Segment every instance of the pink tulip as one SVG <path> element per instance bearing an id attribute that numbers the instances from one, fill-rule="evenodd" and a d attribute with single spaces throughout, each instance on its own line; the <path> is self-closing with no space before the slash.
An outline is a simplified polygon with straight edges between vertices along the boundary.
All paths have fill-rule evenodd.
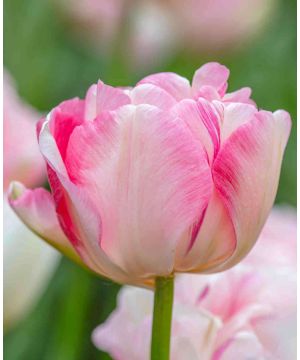
<path id="1" fill-rule="evenodd" d="M 258 110 L 250 97 L 250 90 L 246 88 L 226 94 L 229 72 L 227 68 L 216 63 L 208 63 L 196 71 L 191 87 L 187 79 L 172 73 L 162 73 L 148 76 L 131 89 L 114 88 L 99 82 L 88 90 L 85 101 L 77 98 L 61 103 L 40 123 L 38 133 L 40 149 L 47 163 L 52 195 L 43 189 L 27 190 L 17 183 L 11 186 L 10 203 L 22 220 L 49 242 L 61 248 L 60 240 L 66 252 L 74 248 L 85 264 L 95 272 L 121 283 L 150 284 L 156 276 L 168 276 L 177 272 L 190 272 L 209 273 L 224 270 L 239 262 L 252 248 L 271 209 L 276 193 L 283 154 L 290 130 L 290 116 L 280 109 L 274 113 Z"/>
<path id="2" fill-rule="evenodd" d="M 275 208 L 271 214 L 253 251 L 238 265 L 232 269 L 222 273 L 209 276 L 197 275 L 184 275 L 177 277 L 174 307 L 171 360 L 228 360 L 261 359 L 276 360 L 280 359 L 291 360 L 296 359 L 296 212 L 289 208 Z M 123 360 L 127 359 L 140 360 L 148 359 L 150 339 L 153 295 L 151 291 L 125 286 L 119 293 L 117 308 L 104 323 L 93 332 L 93 342 L 99 349 L 109 352 L 114 359 Z"/>
<path id="3" fill-rule="evenodd" d="M 28 186 L 41 185 L 46 178 L 46 171 L 43 159 L 40 154 L 39 148 L 36 142 L 36 123 L 41 116 L 35 110 L 28 105 L 23 103 L 19 98 L 14 88 L 13 83 L 8 73 L 4 71 L 4 94 L 3 105 L 4 109 L 3 113 L 4 131 L 4 189 L 6 190 L 10 182 L 14 180 L 18 180 L 23 182 Z"/>

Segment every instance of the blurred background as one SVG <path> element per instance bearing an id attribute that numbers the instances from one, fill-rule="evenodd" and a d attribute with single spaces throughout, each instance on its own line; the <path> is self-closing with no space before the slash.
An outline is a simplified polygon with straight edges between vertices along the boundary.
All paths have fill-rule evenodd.
<path id="1" fill-rule="evenodd" d="M 174 71 L 190 79 L 197 68 L 206 61 L 218 61 L 230 68 L 229 90 L 233 91 L 246 85 L 253 89 L 253 98 L 260 107 L 273 111 L 281 108 L 290 112 L 293 120 L 292 132 L 285 155 L 278 194 L 276 202 L 296 206 L 296 1 L 272 0 L 241 1 L 231 0 L 181 0 L 147 1 L 119 0 L 102 1 L 82 0 L 4 0 L 4 66 L 13 78 L 20 97 L 40 113 L 45 113 L 64 99 L 76 96 L 83 97 L 89 85 L 100 79 L 109 84 L 120 86 L 133 85 L 142 77 L 153 72 Z M 99 323 L 103 322 L 114 308 L 119 287 L 112 283 L 92 276 L 66 259 L 62 259 L 38 301 L 23 318 L 5 331 L 4 344 L 4 356 L 6 360 L 42 360 L 111 359 L 108 355 L 99 352 L 93 345 L 90 338 L 91 332 Z"/>

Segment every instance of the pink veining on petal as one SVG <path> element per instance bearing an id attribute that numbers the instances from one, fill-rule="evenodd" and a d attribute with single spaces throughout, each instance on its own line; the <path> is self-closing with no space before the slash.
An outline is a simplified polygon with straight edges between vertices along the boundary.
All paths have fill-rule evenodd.
<path id="1" fill-rule="evenodd" d="M 190 241 L 190 242 L 187 248 L 187 253 L 191 250 L 193 246 L 198 234 L 204 219 L 207 208 L 208 207 L 205 207 L 202 212 L 200 216 L 198 221 L 193 225 L 192 230 Z"/>
<path id="2" fill-rule="evenodd" d="M 214 158 L 216 157 L 219 150 L 220 144 L 220 130 L 219 121 L 216 113 L 211 105 L 206 101 L 202 99 L 199 99 L 197 103 L 198 109 L 200 113 L 201 117 L 201 118 L 209 133 L 212 139 L 214 146 Z"/>

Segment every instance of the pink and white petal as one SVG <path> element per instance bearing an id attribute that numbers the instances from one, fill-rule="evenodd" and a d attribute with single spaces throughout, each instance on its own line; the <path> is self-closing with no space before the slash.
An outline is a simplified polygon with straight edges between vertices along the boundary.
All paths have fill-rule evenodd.
<path id="1" fill-rule="evenodd" d="M 37 127 L 38 138 L 40 138 L 41 133 L 46 123 L 50 133 L 56 143 L 63 160 L 65 158 L 65 154 L 69 139 L 70 135 L 75 127 L 81 124 L 84 120 L 84 101 L 78 98 L 74 98 L 63 102 L 51 111 L 45 119 L 41 119 Z"/>
<path id="2" fill-rule="evenodd" d="M 237 240 L 237 247 L 231 258 L 218 269 L 225 270 L 240 261 L 250 250 L 256 241 L 269 213 L 274 201 L 278 184 L 283 153 L 288 139 L 291 124 L 289 116 L 286 112 L 280 111 L 274 114 L 261 111 L 249 122 L 239 127 L 225 142 L 214 162 L 213 175 L 215 186 L 233 223 Z"/>
<path id="3" fill-rule="evenodd" d="M 209 101 L 217 100 L 221 100 L 221 98 L 219 94 L 216 89 L 212 86 L 202 86 L 197 93 L 197 95 L 193 97 L 196 98 L 201 98 L 201 97 Z"/>
<path id="4" fill-rule="evenodd" d="M 219 128 L 220 120 L 218 114 L 213 107 L 207 101 L 203 99 L 199 99 L 197 102 L 191 99 L 187 99 L 180 102 L 172 108 L 172 114 L 178 117 L 185 122 L 186 126 L 188 127 L 195 138 L 201 143 L 205 150 L 210 163 L 212 162 L 218 151 L 219 145 L 219 134 L 220 130 Z"/>
<path id="5" fill-rule="evenodd" d="M 86 94 L 85 99 L 85 106 L 84 117 L 85 121 L 91 121 L 95 119 L 97 115 L 97 84 L 92 84 L 94 85 L 91 85 Z"/>
<path id="6" fill-rule="evenodd" d="M 101 229 L 101 220 L 100 215 L 94 208 L 87 194 L 80 189 L 77 189 L 75 185 L 70 181 L 65 165 L 62 160 L 60 153 L 54 138 L 49 130 L 49 125 L 47 121 L 41 130 L 39 138 L 41 152 L 44 156 L 48 164 L 48 176 L 53 195 L 54 200 L 59 221 L 62 228 L 85 263 L 94 271 L 110 278 L 118 282 L 129 282 L 123 271 L 111 262 L 100 247 Z"/>
<path id="7" fill-rule="evenodd" d="M 172 327 L 171 358 L 175 360 L 180 360 L 185 359 L 194 360 L 211 359 L 214 351 L 214 346 L 217 338 L 218 332 L 222 326 L 221 322 L 219 318 L 201 308 L 188 304 L 183 304 L 175 300 L 173 314 Z"/>
<path id="8" fill-rule="evenodd" d="M 113 358 L 118 359 L 147 360 L 149 356 L 151 335 L 151 323 L 153 303 L 153 292 L 133 287 L 124 286 L 120 291 L 117 298 L 117 308 L 108 318 L 104 323 L 99 325 L 92 333 L 92 340 L 95 346 L 100 350 L 108 352 Z M 130 345 L 134 342 L 134 346 Z"/>
<path id="9" fill-rule="evenodd" d="M 38 188 L 33 190 L 26 189 L 21 183 L 13 182 L 10 187 L 9 192 L 9 203 L 21 220 L 35 233 L 61 252 L 75 261 L 83 265 L 82 261 L 65 235 L 60 226 L 56 215 L 54 202 L 49 192 L 42 188 Z"/>
<path id="10" fill-rule="evenodd" d="M 237 360 L 235 359 L 244 360 L 251 359 L 260 360 L 264 360 L 265 358 L 264 348 L 263 347 L 254 333 L 246 331 L 240 331 L 233 337 L 217 349 L 212 358 L 212 360 Z"/>
<path id="11" fill-rule="evenodd" d="M 165 73 L 160 73 L 148 76 L 141 80 L 137 85 L 144 84 L 151 84 L 159 87 L 164 90 L 172 96 L 177 101 L 187 98 L 191 98 L 191 89 L 189 81 L 185 78 L 171 72 L 163 72 Z"/>
<path id="12" fill-rule="evenodd" d="M 227 102 L 235 102 L 247 104 L 252 104 L 250 105 L 256 106 L 255 102 L 251 99 L 251 95 L 252 91 L 251 88 L 247 87 L 245 87 L 230 93 L 225 94 L 222 99 L 222 101 Z"/>
<path id="13" fill-rule="evenodd" d="M 239 103 L 230 103 L 223 106 L 223 122 L 221 131 L 221 135 L 222 143 L 238 128 L 242 125 L 247 123 L 251 121 L 258 112 L 255 106 L 247 104 Z"/>
<path id="14" fill-rule="evenodd" d="M 101 245 L 107 254 L 124 269 L 138 276 L 149 277 L 154 274 L 166 275 L 172 272 L 174 264 L 174 253 L 178 240 L 197 219 L 207 205 L 211 192 L 211 175 L 205 154 L 200 143 L 195 139 L 182 121 L 177 121 L 167 113 L 155 107 L 147 105 L 127 106 L 112 114 L 106 114 L 106 118 L 101 117 L 92 123 L 87 124 L 75 130 L 69 143 L 67 165 L 70 175 L 90 194 L 97 206 L 102 219 L 103 231 Z"/>
<path id="15" fill-rule="evenodd" d="M 294 312 L 286 311 L 283 307 L 280 312 L 268 317 L 262 317 L 255 320 L 252 325 L 255 332 L 258 338 L 268 353 L 277 359 L 290 359 L 288 360 L 296 359 L 297 349 L 297 307 L 295 303 Z M 296 299 L 296 292 L 294 296 Z"/>
<path id="16" fill-rule="evenodd" d="M 133 105 L 146 104 L 153 105 L 166 110 L 170 108 L 176 104 L 176 99 L 163 89 L 157 86 L 150 84 L 142 84 L 136 86 L 130 93 L 131 100 Z"/>
<path id="17" fill-rule="evenodd" d="M 192 89 L 194 97 L 198 95 L 198 91 L 204 86 L 210 86 L 216 89 L 216 90 L 222 98 L 225 95 L 227 87 L 227 81 L 230 73 L 228 69 L 224 66 L 215 62 L 211 62 L 204 65 L 197 70 L 194 75 L 192 83 Z"/>
<path id="18" fill-rule="evenodd" d="M 192 247 L 183 240 L 179 244 L 176 253 L 176 265 L 175 267 L 177 272 L 195 272 L 204 273 L 213 271 L 216 268 L 232 255 L 236 246 L 236 239 L 231 219 L 230 219 L 224 206 L 218 194 L 214 191 L 207 208 L 200 228 L 193 241 Z"/>
<path id="19" fill-rule="evenodd" d="M 56 203 L 56 210 L 58 214 L 61 226 L 71 241 L 85 263 L 94 271 L 101 275 L 120 283 L 130 283 L 139 284 L 138 280 L 128 276 L 116 265 L 105 254 L 101 248 L 101 217 L 84 191 L 76 186 L 70 181 L 59 174 L 58 174 L 55 188 L 50 180 L 50 183 L 56 193 L 60 192 L 60 201 Z"/>
<path id="20" fill-rule="evenodd" d="M 115 88 L 111 86 L 105 84 L 99 80 L 97 86 L 97 92 L 96 107 L 97 115 L 104 111 L 109 111 L 114 110 L 124 105 L 131 103 L 130 97 L 126 94 L 126 91 L 120 88 Z"/>

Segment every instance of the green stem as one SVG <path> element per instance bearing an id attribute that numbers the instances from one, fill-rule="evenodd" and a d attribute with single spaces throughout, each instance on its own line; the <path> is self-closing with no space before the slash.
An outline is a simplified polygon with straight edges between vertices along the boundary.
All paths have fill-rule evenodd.
<path id="1" fill-rule="evenodd" d="M 174 283 L 174 278 L 172 277 L 164 278 L 166 277 L 157 277 L 155 285 L 155 295 L 153 313 L 152 333 L 151 354 L 151 360 L 169 360 L 170 348 L 171 329 L 172 315 L 173 299 Z"/>

